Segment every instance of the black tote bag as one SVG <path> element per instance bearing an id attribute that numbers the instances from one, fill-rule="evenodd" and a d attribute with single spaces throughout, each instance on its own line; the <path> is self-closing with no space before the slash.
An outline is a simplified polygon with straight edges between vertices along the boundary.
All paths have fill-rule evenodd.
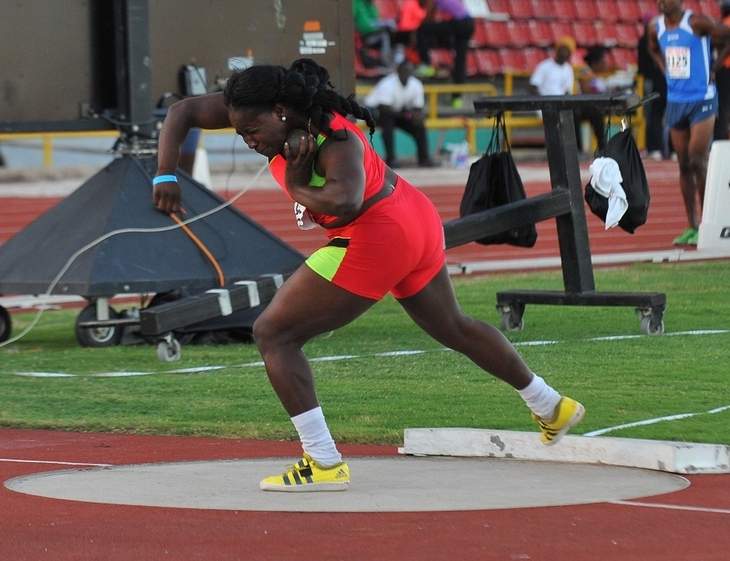
<path id="1" fill-rule="evenodd" d="M 503 115 L 499 114 L 495 121 L 490 142 L 483 156 L 471 165 L 467 182 L 460 206 L 460 217 L 518 201 L 526 198 L 524 187 L 511 153 L 507 138 Z M 535 225 L 531 224 L 479 239 L 475 242 L 483 245 L 498 244 L 508 244 L 523 247 L 533 247 L 538 239 Z M 507 148 L 502 150 L 502 140 Z"/>
<path id="2" fill-rule="evenodd" d="M 622 187 L 626 195 L 628 206 L 627 210 L 619 222 L 619 227 L 631 234 L 647 220 L 650 198 L 648 183 L 638 148 L 634 140 L 631 127 L 611 137 L 602 151 L 597 152 L 596 156 L 612 158 L 617 162 L 622 176 Z M 585 189 L 585 199 L 593 213 L 605 222 L 608 206 L 608 199 L 596 192 L 589 182 Z"/>

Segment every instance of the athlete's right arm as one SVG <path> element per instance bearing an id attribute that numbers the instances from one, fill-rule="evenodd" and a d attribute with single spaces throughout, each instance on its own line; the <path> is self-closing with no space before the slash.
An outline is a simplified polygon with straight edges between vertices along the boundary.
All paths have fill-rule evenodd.
<path id="1" fill-rule="evenodd" d="M 224 103 L 222 93 L 214 93 L 206 95 L 186 98 L 173 104 L 169 109 L 160 134 L 158 146 L 158 168 L 157 175 L 174 174 L 178 164 L 180 148 L 190 128 L 219 129 L 231 126 L 227 108 Z M 153 203 L 160 210 L 166 212 L 176 212 L 180 210 L 180 189 L 177 182 L 163 182 L 153 186 Z"/>
<path id="2" fill-rule="evenodd" d="M 650 55 L 664 74 L 665 72 L 665 62 L 662 56 L 659 46 L 656 28 L 656 17 L 649 23 L 647 47 Z"/>

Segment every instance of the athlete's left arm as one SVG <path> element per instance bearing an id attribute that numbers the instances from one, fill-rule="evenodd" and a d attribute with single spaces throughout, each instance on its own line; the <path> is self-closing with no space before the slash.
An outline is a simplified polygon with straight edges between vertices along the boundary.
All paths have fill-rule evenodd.
<path id="1" fill-rule="evenodd" d="M 300 147 L 300 153 L 296 155 L 291 154 L 287 155 L 288 147 L 285 148 L 285 156 L 288 162 L 286 176 L 287 187 L 292 198 L 312 211 L 345 218 L 354 218 L 362 206 L 365 187 L 365 175 L 363 163 L 364 148 L 360 139 L 353 132 L 348 132 L 346 139 L 332 139 L 322 145 L 316 155 L 316 171 L 325 177 L 325 185 L 318 187 L 309 186 L 308 181 L 312 169 L 311 164 L 317 151 L 313 136 L 309 135 L 306 144 Z"/>
<path id="2" fill-rule="evenodd" d="M 694 33 L 701 36 L 710 35 L 711 39 L 714 43 L 725 43 L 730 40 L 730 28 L 717 21 L 712 18 L 702 14 L 692 14 L 690 24 Z"/>

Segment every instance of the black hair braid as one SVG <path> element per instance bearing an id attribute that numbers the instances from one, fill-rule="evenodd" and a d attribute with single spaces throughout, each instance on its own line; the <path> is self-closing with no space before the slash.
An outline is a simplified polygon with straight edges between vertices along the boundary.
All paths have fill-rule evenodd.
<path id="1" fill-rule="evenodd" d="M 371 142 L 375 129 L 375 122 L 370 111 L 356 102 L 354 94 L 346 98 L 337 92 L 330 80 L 329 71 L 311 59 L 302 58 L 293 62 L 288 70 L 281 66 L 267 65 L 254 66 L 244 70 L 234 72 L 228 80 L 223 93 L 225 105 L 234 109 L 245 107 L 271 107 L 278 102 L 292 107 L 311 119 L 314 124 L 328 135 L 332 133 L 329 123 L 329 113 L 337 112 L 345 116 L 350 115 L 365 121 L 369 128 Z"/>
<path id="2" fill-rule="evenodd" d="M 293 62 L 288 71 L 285 80 L 285 84 L 295 83 L 300 85 L 300 105 L 292 102 L 297 98 L 287 97 L 285 102 L 290 103 L 307 114 L 319 129 L 331 135 L 329 123 L 329 112 L 336 112 L 345 116 L 350 115 L 365 121 L 369 128 L 371 141 L 375 130 L 375 122 L 369 110 L 359 105 L 355 100 L 354 94 L 346 98 L 337 92 L 330 80 L 329 71 L 311 59 L 302 58 Z M 290 89 L 286 88 L 287 94 L 292 93 Z"/>

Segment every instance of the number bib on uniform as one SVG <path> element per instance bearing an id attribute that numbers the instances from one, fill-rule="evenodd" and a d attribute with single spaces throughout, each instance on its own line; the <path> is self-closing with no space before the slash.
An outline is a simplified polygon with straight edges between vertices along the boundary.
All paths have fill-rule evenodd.
<path id="1" fill-rule="evenodd" d="M 690 48 L 681 46 L 672 46 L 666 48 L 665 53 L 666 68 L 669 79 L 690 79 Z"/>

